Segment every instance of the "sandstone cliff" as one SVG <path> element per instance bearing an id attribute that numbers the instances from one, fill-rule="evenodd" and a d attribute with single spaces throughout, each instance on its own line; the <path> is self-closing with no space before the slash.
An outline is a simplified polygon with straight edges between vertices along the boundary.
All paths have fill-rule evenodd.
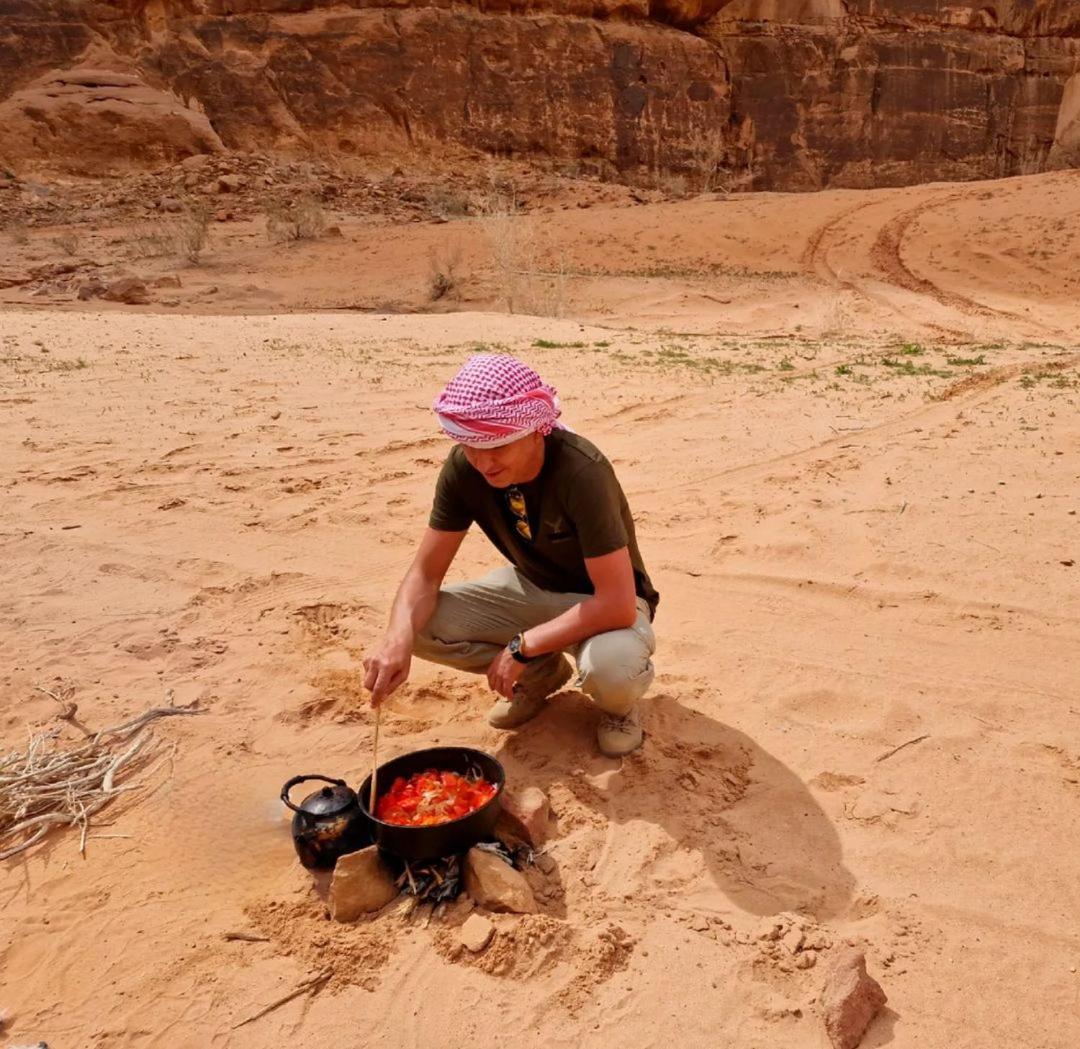
<path id="1" fill-rule="evenodd" d="M 159 164 L 215 149 L 269 149 L 351 156 L 455 147 L 580 166 L 613 178 L 639 182 L 682 171 L 699 180 L 759 189 L 805 189 L 1005 176 L 1080 163 L 1080 0 L 693 0 L 479 0 L 475 3 L 333 0 L 0 0 L 0 161 L 15 170 L 90 173 Z"/>

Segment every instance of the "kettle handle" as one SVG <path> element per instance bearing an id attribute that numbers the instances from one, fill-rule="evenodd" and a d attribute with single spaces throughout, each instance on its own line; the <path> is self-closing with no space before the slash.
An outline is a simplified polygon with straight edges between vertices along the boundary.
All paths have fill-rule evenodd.
<path id="1" fill-rule="evenodd" d="M 297 813 L 303 811 L 291 802 L 288 795 L 293 788 L 300 783 L 309 780 L 320 780 L 338 786 L 345 786 L 345 780 L 341 779 L 335 779 L 320 775 L 300 775 L 292 778 L 283 786 L 280 797 L 282 802 L 290 809 Z"/>

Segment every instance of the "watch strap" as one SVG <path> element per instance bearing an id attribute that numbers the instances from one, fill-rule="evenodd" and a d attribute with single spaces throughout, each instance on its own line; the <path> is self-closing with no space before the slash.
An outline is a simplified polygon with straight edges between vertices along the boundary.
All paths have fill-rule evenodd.
<path id="1" fill-rule="evenodd" d="M 531 658 L 527 656 L 520 650 L 523 643 L 523 633 L 518 633 L 511 640 L 508 646 L 511 656 L 518 662 L 524 664 L 531 662 Z"/>

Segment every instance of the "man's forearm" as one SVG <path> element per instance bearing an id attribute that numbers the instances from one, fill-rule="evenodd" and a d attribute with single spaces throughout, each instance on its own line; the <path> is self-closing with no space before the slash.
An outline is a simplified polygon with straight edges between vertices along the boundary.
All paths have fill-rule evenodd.
<path id="1" fill-rule="evenodd" d="M 393 602 L 386 634 L 389 640 L 404 647 L 412 648 L 416 635 L 427 623 L 434 612 L 438 598 L 439 583 L 426 581 L 421 575 L 409 574 L 403 581 Z"/>
<path id="2" fill-rule="evenodd" d="M 563 650 L 597 634 L 630 626 L 623 611 L 616 609 L 601 599 L 593 596 L 556 617 L 525 632 L 525 653 L 532 656 Z"/>

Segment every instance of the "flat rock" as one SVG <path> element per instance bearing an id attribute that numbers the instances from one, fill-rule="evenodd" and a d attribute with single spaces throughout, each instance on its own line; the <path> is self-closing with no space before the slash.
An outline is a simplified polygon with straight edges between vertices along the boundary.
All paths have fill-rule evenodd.
<path id="1" fill-rule="evenodd" d="M 492 922 L 487 918 L 477 914 L 471 914 L 463 924 L 460 931 L 460 937 L 462 945 L 473 953 L 479 953 L 487 947 L 495 933 L 495 928 Z"/>
<path id="2" fill-rule="evenodd" d="M 834 1049 L 856 1049 L 871 1022 L 888 998 L 879 984 L 867 972 L 864 952 L 851 948 L 839 955 L 829 968 L 821 997 L 821 1002 L 826 1030 Z"/>
<path id="3" fill-rule="evenodd" d="M 535 848 L 540 847 L 547 839 L 550 833 L 550 803 L 545 793 L 537 787 L 528 787 L 520 791 L 505 791 L 502 798 L 502 809 L 496 831 L 499 838 L 509 837 L 526 843 Z"/>
<path id="4" fill-rule="evenodd" d="M 376 911 L 387 905 L 398 895 L 399 891 L 381 858 L 377 846 L 370 846 L 356 852 L 347 854 L 339 858 L 335 867 L 330 887 L 329 902 L 330 915 L 335 921 L 344 922 L 353 921 L 364 914 Z"/>
<path id="5" fill-rule="evenodd" d="M 102 299 L 129 304 L 147 304 L 151 299 L 146 285 L 142 280 L 132 277 L 125 277 L 112 282 L 101 294 Z"/>
<path id="6" fill-rule="evenodd" d="M 467 853 L 464 875 L 465 890 L 478 906 L 494 912 L 535 913 L 537 908 L 532 891 L 524 876 L 499 857 L 482 849 L 474 848 Z"/>

